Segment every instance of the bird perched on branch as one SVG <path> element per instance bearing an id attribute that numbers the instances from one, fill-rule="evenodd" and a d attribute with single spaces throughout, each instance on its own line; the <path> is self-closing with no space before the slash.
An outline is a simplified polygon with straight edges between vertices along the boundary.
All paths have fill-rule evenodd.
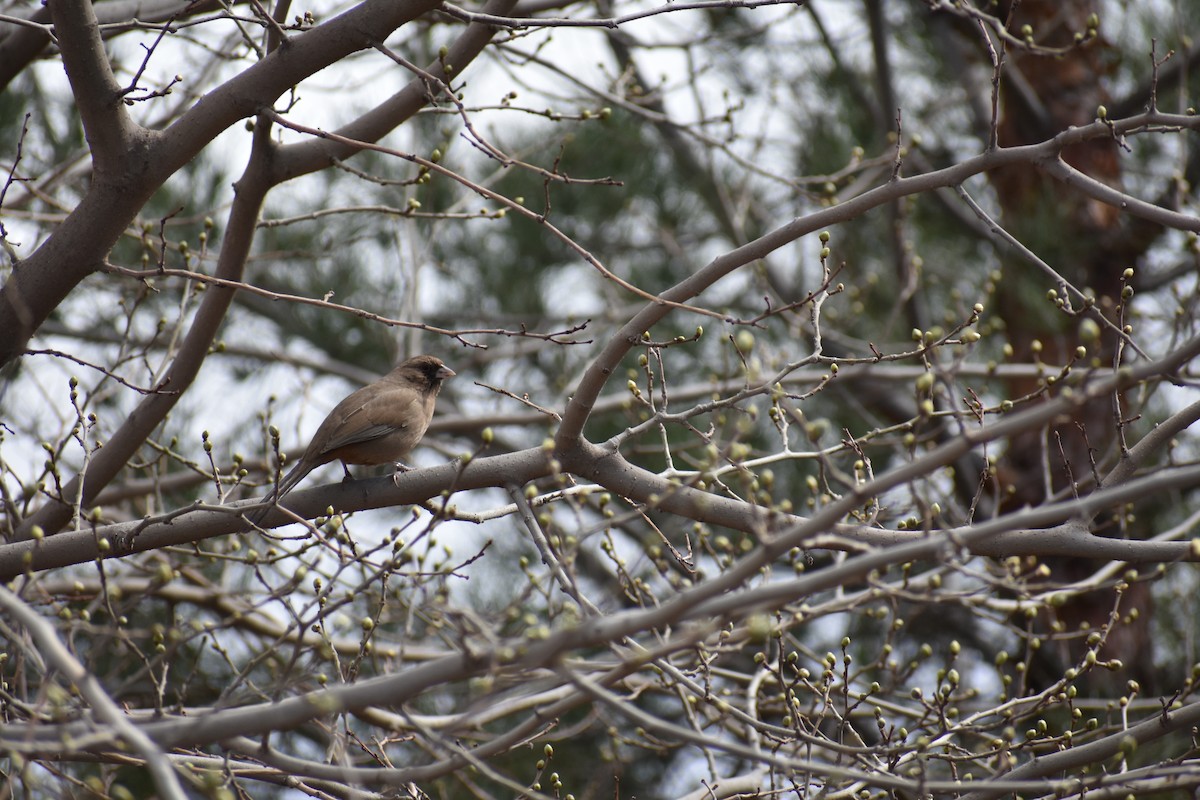
<path id="1" fill-rule="evenodd" d="M 350 479 L 349 465 L 378 465 L 403 461 L 422 438 L 433 415 L 437 396 L 444 380 L 457 374 L 436 357 L 423 355 L 409 358 L 379 380 L 355 391 L 335 406 L 318 428 L 305 452 L 266 500 L 264 507 L 248 515 L 255 524 L 312 470 L 339 459 Z"/>

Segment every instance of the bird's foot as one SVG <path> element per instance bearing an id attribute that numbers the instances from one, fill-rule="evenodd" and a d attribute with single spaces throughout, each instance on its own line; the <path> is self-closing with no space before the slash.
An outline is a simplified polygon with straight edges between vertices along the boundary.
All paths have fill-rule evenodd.
<path id="1" fill-rule="evenodd" d="M 393 476 L 393 482 L 397 485 L 399 485 L 400 476 L 409 471 L 413 470 L 415 468 L 401 462 L 395 462 L 393 465 L 395 470 Z"/>

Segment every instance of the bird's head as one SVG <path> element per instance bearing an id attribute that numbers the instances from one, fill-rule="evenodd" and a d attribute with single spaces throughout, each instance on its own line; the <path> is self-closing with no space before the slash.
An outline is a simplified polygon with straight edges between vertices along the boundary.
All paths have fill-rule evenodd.
<path id="1" fill-rule="evenodd" d="M 423 386 L 432 391 L 437 392 L 445 380 L 457 374 L 440 359 L 429 355 L 419 355 L 408 359 L 397 366 L 393 374 Z"/>

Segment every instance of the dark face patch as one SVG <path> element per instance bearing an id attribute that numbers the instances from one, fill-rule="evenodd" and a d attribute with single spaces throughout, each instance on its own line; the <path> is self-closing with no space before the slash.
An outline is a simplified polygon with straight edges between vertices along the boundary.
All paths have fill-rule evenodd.
<path id="1" fill-rule="evenodd" d="M 434 385 L 440 382 L 439 373 L 442 368 L 442 364 L 435 362 L 430 362 L 422 365 L 422 370 L 428 382 L 432 385 Z"/>
<path id="2" fill-rule="evenodd" d="M 422 356 L 408 361 L 406 372 L 411 376 L 411 382 L 423 384 L 425 391 L 435 391 L 439 389 L 445 378 L 453 374 L 439 359 L 431 356 Z"/>

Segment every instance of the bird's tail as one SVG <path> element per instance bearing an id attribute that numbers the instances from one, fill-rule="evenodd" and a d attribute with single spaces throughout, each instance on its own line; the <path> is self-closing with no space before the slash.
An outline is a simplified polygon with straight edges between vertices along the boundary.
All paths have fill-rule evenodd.
<path id="1" fill-rule="evenodd" d="M 278 483 L 274 489 L 264 498 L 261 507 L 246 514 L 246 518 L 255 525 L 259 525 L 266 516 L 291 489 L 303 479 L 312 468 L 302 458 Z"/>

